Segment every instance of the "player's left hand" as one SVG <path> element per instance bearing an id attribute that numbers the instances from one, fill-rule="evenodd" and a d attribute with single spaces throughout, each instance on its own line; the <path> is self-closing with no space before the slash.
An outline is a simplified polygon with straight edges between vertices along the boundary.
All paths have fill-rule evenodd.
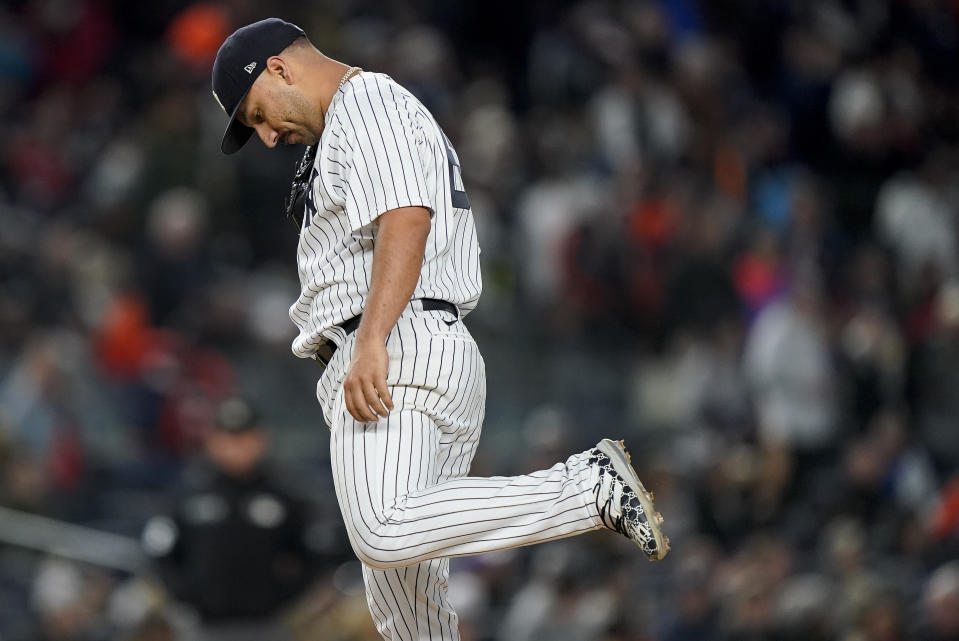
<path id="1" fill-rule="evenodd" d="M 385 344 L 377 341 L 364 341 L 358 338 L 354 349 L 353 356 L 344 381 L 343 386 L 346 409 L 355 420 L 363 422 L 375 422 L 381 417 L 386 417 L 393 408 L 393 403 L 386 382 L 389 360 Z"/>

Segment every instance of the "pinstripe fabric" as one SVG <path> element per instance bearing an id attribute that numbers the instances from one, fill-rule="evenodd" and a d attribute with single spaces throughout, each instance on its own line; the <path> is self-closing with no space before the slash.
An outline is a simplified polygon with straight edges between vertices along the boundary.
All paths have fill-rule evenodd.
<path id="1" fill-rule="evenodd" d="M 383 74 L 361 73 L 349 80 L 332 98 L 315 160 L 297 254 L 302 293 L 289 312 L 300 331 L 292 346 L 296 356 L 310 357 L 322 341 L 333 340 L 339 347 L 317 384 L 317 396 L 331 431 L 331 459 L 337 497 L 353 549 L 363 563 L 369 608 L 377 628 L 384 639 L 457 641 L 457 617 L 447 598 L 448 558 L 547 541 L 602 527 L 588 478 L 587 453 L 577 454 L 547 470 L 516 477 L 472 478 L 467 476 L 479 439 L 485 408 L 486 383 L 484 362 L 461 318 L 445 311 L 423 311 L 419 298 L 435 298 L 456 304 L 463 316 L 476 306 L 482 287 L 475 227 L 453 147 L 429 113 L 411 94 Z M 423 206 L 431 212 L 431 225 L 421 272 L 411 300 L 388 337 L 389 370 L 387 380 L 395 409 L 377 423 L 356 423 L 344 408 L 342 383 L 351 359 L 355 334 L 348 336 L 337 326 L 362 312 L 368 296 L 378 215 L 403 206 Z"/>
<path id="2" fill-rule="evenodd" d="M 340 387 L 351 358 L 352 335 L 336 353 L 318 384 L 317 393 L 331 432 L 331 458 L 337 497 L 352 546 L 363 564 L 369 604 L 376 626 L 385 639 L 457 639 L 456 616 L 446 598 L 447 558 L 525 545 L 566 537 L 602 527 L 593 500 L 584 452 L 548 469 L 522 476 L 481 478 L 467 476 L 480 436 L 485 404 L 485 367 L 477 347 L 464 324 L 446 311 L 423 312 L 415 301 L 406 308 L 387 341 L 390 364 L 388 382 L 395 407 L 389 416 L 376 423 L 357 423 L 345 410 Z"/>
<path id="3" fill-rule="evenodd" d="M 308 358 L 325 339 L 342 340 L 344 335 L 335 326 L 361 313 L 368 293 L 377 216 L 403 206 L 422 206 L 430 210 L 433 224 L 427 241 L 423 268 L 412 298 L 435 298 L 456 304 L 465 317 L 476 305 L 482 288 L 477 237 L 472 213 L 468 207 L 456 153 L 432 116 L 416 98 L 386 75 L 366 72 L 354 76 L 332 97 L 316 157 L 296 256 L 302 293 L 290 309 L 290 317 L 300 330 L 292 349 L 298 357 Z"/>

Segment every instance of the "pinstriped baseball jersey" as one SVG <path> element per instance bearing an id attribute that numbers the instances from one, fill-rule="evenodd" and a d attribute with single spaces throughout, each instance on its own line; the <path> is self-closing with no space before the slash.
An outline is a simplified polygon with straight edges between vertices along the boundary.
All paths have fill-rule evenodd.
<path id="1" fill-rule="evenodd" d="M 447 596 L 450 557 L 534 544 L 605 528 L 623 533 L 643 548 L 649 558 L 663 558 L 657 521 L 651 519 L 652 500 L 635 475 L 622 448 L 606 438 L 592 449 L 572 455 L 549 468 L 523 475 L 479 478 L 467 476 L 482 432 L 486 395 L 485 365 L 478 346 L 461 318 L 475 308 L 482 289 L 476 231 L 457 156 L 445 134 L 421 102 L 387 76 L 370 72 L 353 75 L 348 69 L 328 105 L 306 192 L 297 256 L 301 293 L 289 312 L 299 331 L 292 348 L 297 357 L 311 357 L 326 340 L 336 344 L 317 383 L 316 395 L 330 430 L 330 461 L 337 500 L 353 550 L 362 563 L 368 604 L 379 634 L 390 641 L 459 641 L 456 613 Z M 386 338 L 387 384 L 394 405 L 387 414 L 369 422 L 356 420 L 347 409 L 344 385 L 352 368 L 358 333 L 347 333 L 341 325 L 363 313 L 368 301 L 380 215 L 404 207 L 425 207 L 430 213 L 430 226 L 420 272 L 412 295 Z M 220 148 L 228 153 L 240 145 L 250 132 L 231 123 Z M 279 134 L 269 118 L 260 119 L 257 128 L 266 145 L 273 146 Z M 291 203 L 299 204 L 307 160 L 298 168 Z M 268 20 L 250 27 L 256 34 L 288 24 Z"/>
<path id="2" fill-rule="evenodd" d="M 457 616 L 447 597 L 448 558 L 552 540 L 604 527 L 594 497 L 587 452 L 576 454 L 549 469 L 514 477 L 472 478 L 467 476 L 482 431 L 486 394 L 485 366 L 480 351 L 460 317 L 475 307 L 481 291 L 478 248 L 472 215 L 453 148 L 430 114 L 411 94 L 383 74 L 362 73 L 347 82 L 332 98 L 314 163 L 297 253 L 302 291 L 290 314 L 301 330 L 292 348 L 298 356 L 309 357 L 325 339 L 338 345 L 317 384 L 317 397 L 331 430 L 330 459 L 337 498 L 352 547 L 362 562 L 369 607 L 379 633 L 391 641 L 458 641 Z M 378 215 L 403 206 L 423 206 L 432 214 L 421 273 L 412 297 L 387 337 L 388 371 L 386 379 L 395 408 L 375 423 L 358 422 L 346 411 L 343 386 L 357 338 L 336 326 L 363 312 L 369 290 Z M 424 308 L 422 297 L 455 303 L 462 313 Z"/>
<path id="3" fill-rule="evenodd" d="M 337 325 L 362 313 L 369 290 L 377 217 L 385 212 L 407 206 L 421 206 L 430 210 L 432 220 L 423 266 L 412 298 L 433 298 L 455 303 L 464 316 L 476 306 L 482 287 L 476 230 L 460 174 L 457 154 L 434 118 L 413 95 L 385 74 L 365 72 L 355 75 L 336 92 L 325 115 L 325 124 L 314 163 L 297 253 L 301 294 L 290 310 L 290 317 L 300 330 L 292 346 L 297 357 L 310 357 L 327 338 L 341 343 L 344 337 Z"/>

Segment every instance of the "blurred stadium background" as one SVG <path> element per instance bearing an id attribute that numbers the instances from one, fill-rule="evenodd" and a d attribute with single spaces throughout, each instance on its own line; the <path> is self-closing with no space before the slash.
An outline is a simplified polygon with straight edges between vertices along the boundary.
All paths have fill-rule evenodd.
<path id="1" fill-rule="evenodd" d="M 296 22 L 331 57 L 391 75 L 427 103 L 459 150 L 481 238 L 486 292 L 470 322 L 490 372 L 488 414 L 475 474 L 517 473 L 547 464 L 604 436 L 624 437 L 667 518 L 674 551 L 662 564 L 648 564 L 623 539 L 599 535 L 454 562 L 450 596 L 461 614 L 463 638 L 476 641 L 936 640 L 959 639 L 959 162 L 959 3 L 954 0 L 486 0 L 445 0 L 213 1 L 7 0 L 0 8 L 0 518 L 0 640 L 185 639 L 191 625 L 138 557 L 138 539 L 148 517 L 162 511 L 195 461 L 215 402 L 238 390 L 256 403 L 274 435 L 273 459 L 316 512 L 312 542 L 325 557 L 311 593 L 289 615 L 304 639 L 375 639 L 332 495 L 325 428 L 313 397 L 317 366 L 291 357 L 288 309 L 298 290 L 293 259 L 297 233 L 281 211 L 300 147 L 268 152 L 259 143 L 228 159 L 217 150 L 225 119 L 210 94 L 209 72 L 217 46 L 234 28 L 271 14 Z"/>

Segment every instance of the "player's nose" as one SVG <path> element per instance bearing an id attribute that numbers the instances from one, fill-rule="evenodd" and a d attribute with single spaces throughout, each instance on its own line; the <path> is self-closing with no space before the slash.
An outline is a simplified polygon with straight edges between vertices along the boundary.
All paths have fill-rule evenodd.
<path id="1" fill-rule="evenodd" d="M 265 123 L 260 123 L 254 127 L 258 135 L 261 139 L 264 145 L 269 148 L 273 148 L 277 145 L 279 136 L 278 132 L 271 128 Z"/>

